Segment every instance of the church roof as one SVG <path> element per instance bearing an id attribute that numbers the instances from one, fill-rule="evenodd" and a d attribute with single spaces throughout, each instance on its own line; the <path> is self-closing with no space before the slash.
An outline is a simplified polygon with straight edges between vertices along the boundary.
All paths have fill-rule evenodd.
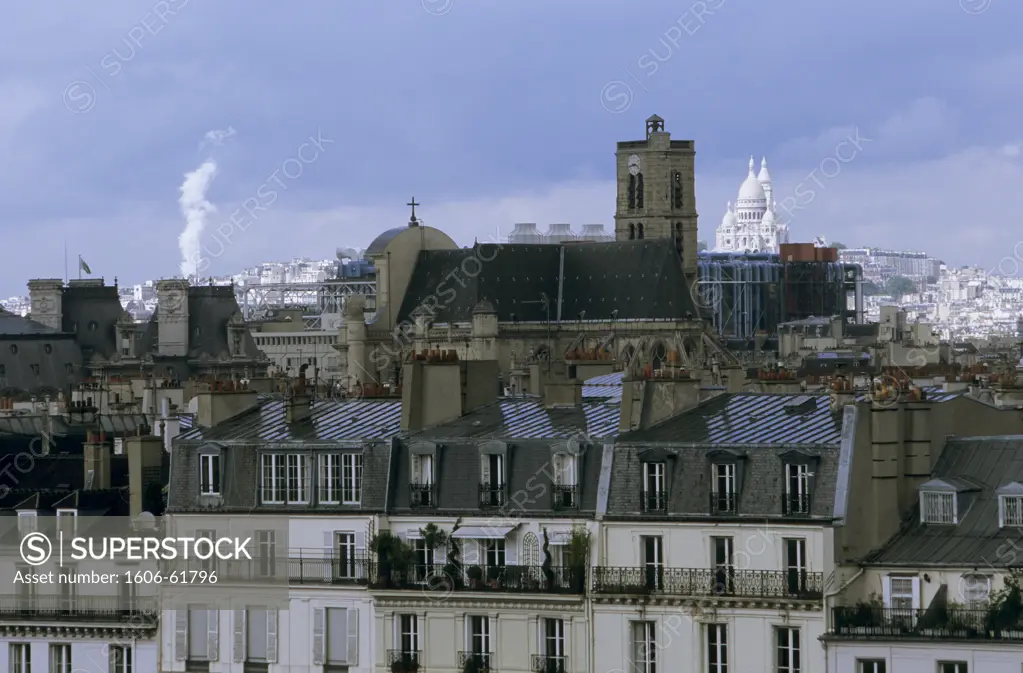
<path id="1" fill-rule="evenodd" d="M 475 248 L 421 251 L 398 313 L 399 320 L 414 321 L 414 314 L 424 306 L 433 306 L 435 322 L 471 322 L 473 308 L 484 298 L 491 302 L 501 322 L 546 322 L 589 320 L 631 320 L 648 319 L 679 320 L 699 316 L 698 309 L 694 306 L 678 253 L 671 239 L 648 239 L 644 240 L 556 245 L 515 244 L 482 244 Z"/>
<path id="2" fill-rule="evenodd" d="M 396 237 L 403 232 L 409 227 L 397 227 L 385 231 L 378 235 L 370 244 L 362 255 L 367 258 L 383 253 L 388 244 Z"/>

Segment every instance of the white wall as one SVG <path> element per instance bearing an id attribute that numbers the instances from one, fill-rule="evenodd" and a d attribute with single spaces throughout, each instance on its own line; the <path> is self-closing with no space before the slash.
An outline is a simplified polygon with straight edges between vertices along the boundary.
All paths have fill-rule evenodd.
<path id="1" fill-rule="evenodd" d="M 114 645 L 134 645 L 134 670 L 140 672 L 158 672 L 158 646 L 156 640 L 112 640 L 108 641 L 25 638 L 1 638 L 0 643 L 0 673 L 9 673 L 10 660 L 9 651 L 9 643 L 31 643 L 32 672 L 49 673 L 49 644 L 71 643 L 72 670 L 76 673 L 109 673 L 109 646 Z"/>
<path id="2" fill-rule="evenodd" d="M 952 643 L 948 641 L 890 643 L 833 642 L 828 643 L 828 670 L 837 673 L 858 673 L 856 666 L 858 659 L 884 659 L 887 663 L 887 670 L 897 673 L 935 673 L 939 661 L 966 661 L 969 673 L 1020 673 L 1023 656 L 1023 643 L 981 643 L 975 642 Z"/>

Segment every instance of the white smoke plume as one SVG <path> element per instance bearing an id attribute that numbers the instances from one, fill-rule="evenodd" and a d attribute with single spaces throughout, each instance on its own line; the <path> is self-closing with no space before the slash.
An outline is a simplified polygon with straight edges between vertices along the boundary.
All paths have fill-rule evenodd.
<path id="1" fill-rule="evenodd" d="M 179 206 L 186 221 L 185 230 L 179 235 L 179 247 L 182 258 L 180 267 L 182 275 L 187 278 L 193 277 L 197 280 L 200 267 L 200 249 L 201 237 L 209 215 L 216 212 L 216 207 L 205 198 L 217 170 L 216 162 L 212 159 L 208 159 L 195 170 L 185 175 L 180 190 Z"/>
<path id="2" fill-rule="evenodd" d="M 219 130 L 212 130 L 207 132 L 199 146 L 199 151 L 210 145 L 219 147 L 237 134 L 235 130 L 231 125 L 227 129 Z"/>

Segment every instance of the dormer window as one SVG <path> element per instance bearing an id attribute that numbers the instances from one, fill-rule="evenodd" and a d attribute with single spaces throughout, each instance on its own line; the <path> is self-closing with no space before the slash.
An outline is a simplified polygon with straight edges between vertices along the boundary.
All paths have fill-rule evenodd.
<path id="1" fill-rule="evenodd" d="M 433 494 L 435 478 L 433 454 L 413 454 L 411 458 L 410 504 L 414 507 L 431 507 L 435 505 Z"/>
<path id="2" fill-rule="evenodd" d="M 18 524 L 19 534 L 23 536 L 38 531 L 38 523 L 37 512 L 33 510 L 31 511 L 18 511 Z"/>
<path id="3" fill-rule="evenodd" d="M 920 493 L 921 522 L 929 524 L 958 524 L 956 492 L 925 492 Z"/>
<path id="4" fill-rule="evenodd" d="M 481 455 L 481 475 L 479 491 L 480 507 L 499 507 L 504 505 L 505 473 L 504 455 L 494 453 Z"/>
<path id="5" fill-rule="evenodd" d="M 667 507 L 666 463 L 658 461 L 643 462 L 643 482 L 642 499 L 643 511 L 650 512 L 664 512 Z"/>
<path id="6" fill-rule="evenodd" d="M 553 467 L 553 489 L 554 509 L 572 508 L 577 506 L 577 457 L 566 453 L 557 453 L 552 457 Z"/>
<path id="7" fill-rule="evenodd" d="M 1015 481 L 1000 488 L 996 491 L 999 501 L 999 527 L 1010 527 L 1023 528 L 1023 484 Z"/>
<path id="8" fill-rule="evenodd" d="M 200 495 L 219 495 L 221 492 L 221 456 L 218 454 L 202 454 L 199 456 L 200 470 Z"/>
<path id="9" fill-rule="evenodd" d="M 790 515 L 809 514 L 810 510 L 811 478 L 810 466 L 805 464 L 786 464 L 785 469 L 785 513 Z"/>
<path id="10" fill-rule="evenodd" d="M 735 463 L 719 463 L 713 465 L 712 506 L 714 513 L 735 513 L 737 509 L 737 467 Z"/>
<path id="11" fill-rule="evenodd" d="M 77 515 L 78 513 L 76 509 L 57 509 L 56 514 L 58 531 L 66 538 L 73 538 L 77 536 Z"/>

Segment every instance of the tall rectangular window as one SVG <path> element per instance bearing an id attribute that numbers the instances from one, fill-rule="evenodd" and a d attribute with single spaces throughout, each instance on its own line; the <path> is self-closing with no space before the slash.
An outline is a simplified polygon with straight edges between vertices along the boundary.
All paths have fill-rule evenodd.
<path id="1" fill-rule="evenodd" d="M 707 673 L 728 673 L 729 668 L 727 624 L 706 624 L 707 644 Z"/>
<path id="2" fill-rule="evenodd" d="M 28 643 L 11 643 L 9 646 L 9 667 L 10 673 L 32 673 L 31 666 L 31 645 Z"/>
<path id="3" fill-rule="evenodd" d="M 220 481 L 221 477 L 220 461 L 221 457 L 219 454 L 202 454 L 199 456 L 200 472 L 200 493 L 204 495 L 219 495 L 221 491 Z"/>
<path id="4" fill-rule="evenodd" d="M 49 648 L 50 660 L 50 673 L 72 673 L 71 650 L 71 645 L 66 643 L 61 644 L 51 644 Z"/>
<path id="5" fill-rule="evenodd" d="M 260 577 L 272 577 L 276 575 L 276 531 L 272 530 L 259 530 L 257 534 L 258 568 Z"/>
<path id="6" fill-rule="evenodd" d="M 405 654 L 418 654 L 421 648 L 421 643 L 418 619 L 418 615 L 414 614 L 400 614 L 398 617 L 398 642 L 400 646 L 400 651 Z"/>
<path id="7" fill-rule="evenodd" d="M 890 581 L 891 590 L 889 607 L 892 609 L 903 610 L 913 610 L 915 606 L 914 578 L 892 577 Z"/>
<path id="8" fill-rule="evenodd" d="M 504 503 L 505 480 L 504 467 L 504 456 L 499 454 L 481 455 L 480 506 L 485 507 L 501 507 Z"/>
<path id="9" fill-rule="evenodd" d="M 643 467 L 643 485 L 642 498 L 644 511 L 653 512 L 660 512 L 666 510 L 666 486 L 665 463 L 661 462 L 644 462 Z"/>
<path id="10" fill-rule="evenodd" d="M 469 640 L 470 652 L 474 655 L 482 657 L 486 668 L 490 668 L 489 663 L 489 659 L 491 652 L 491 629 L 490 618 L 487 616 L 471 616 L 469 619 Z"/>
<path id="11" fill-rule="evenodd" d="M 355 533 L 338 531 L 334 535 L 334 551 L 335 555 L 334 564 L 334 577 L 339 579 L 344 578 L 353 578 L 357 577 L 357 555 Z"/>
<path id="12" fill-rule="evenodd" d="M 112 645 L 109 650 L 110 673 L 134 673 L 133 664 L 133 651 L 131 645 Z"/>
<path id="13" fill-rule="evenodd" d="M 434 506 L 433 493 L 433 486 L 435 478 L 434 469 L 434 456 L 427 454 L 416 454 L 411 456 L 410 504 L 413 507 L 429 507 Z"/>
<path id="14" fill-rule="evenodd" d="M 713 552 L 714 584 L 713 591 L 719 595 L 726 595 L 734 593 L 735 568 L 733 550 L 733 538 L 729 537 L 712 537 Z"/>
<path id="15" fill-rule="evenodd" d="M 323 504 L 341 504 L 341 462 L 339 453 L 328 453 L 319 456 L 319 486 L 318 501 Z"/>
<path id="16" fill-rule="evenodd" d="M 809 514 L 810 480 L 809 466 L 802 464 L 787 464 L 786 469 L 786 490 L 785 494 L 786 514 Z"/>
<path id="17" fill-rule="evenodd" d="M 632 657 L 633 673 L 657 673 L 657 656 L 656 625 L 652 622 L 634 622 L 632 626 L 633 644 L 633 653 Z"/>
<path id="18" fill-rule="evenodd" d="M 542 650 L 544 655 L 549 658 L 562 661 L 566 655 L 565 638 L 565 624 L 563 619 L 557 618 L 546 618 L 542 620 L 543 628 Z M 563 669 L 563 666 L 557 668 Z"/>
<path id="19" fill-rule="evenodd" d="M 713 497 L 714 511 L 725 513 L 733 513 L 737 511 L 736 481 L 736 465 L 732 463 L 714 464 Z"/>
<path id="20" fill-rule="evenodd" d="M 362 489 L 363 455 L 360 453 L 341 453 L 342 461 L 342 502 L 345 504 L 359 504 L 361 500 Z"/>
<path id="21" fill-rule="evenodd" d="M 776 673 L 802 673 L 799 628 L 777 627 L 775 631 L 776 647 Z"/>
<path id="22" fill-rule="evenodd" d="M 800 595 L 807 591 L 807 579 L 806 540 L 801 538 L 784 539 L 784 549 L 786 572 L 786 582 L 789 595 Z"/>
<path id="23" fill-rule="evenodd" d="M 57 509 L 56 515 L 59 532 L 63 535 L 64 540 L 70 540 L 77 536 L 77 509 Z"/>
<path id="24" fill-rule="evenodd" d="M 663 555 L 663 540 L 661 536 L 641 536 L 641 553 L 645 576 L 645 587 L 649 589 L 660 589 L 663 585 L 664 560 Z"/>

